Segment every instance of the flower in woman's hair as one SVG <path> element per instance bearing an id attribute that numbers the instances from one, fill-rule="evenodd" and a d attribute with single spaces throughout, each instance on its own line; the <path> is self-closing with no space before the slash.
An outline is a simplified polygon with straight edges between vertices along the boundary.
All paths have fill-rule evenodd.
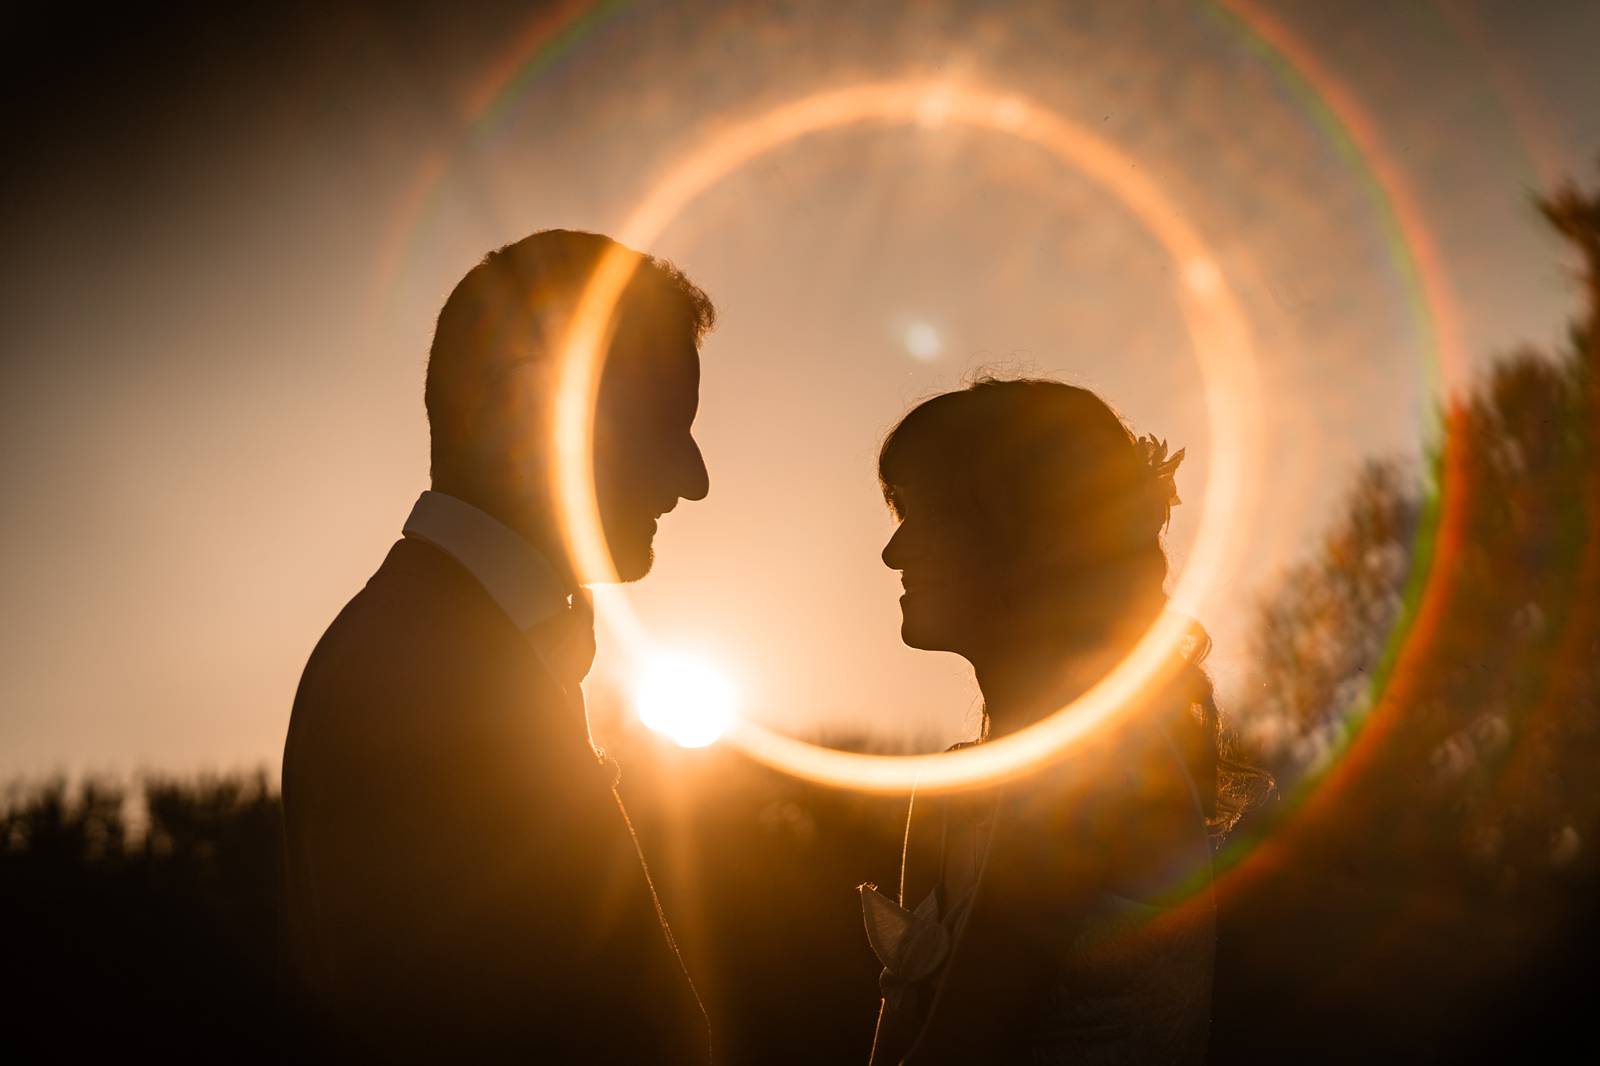
<path id="1" fill-rule="evenodd" d="M 1186 454 L 1186 448 L 1180 448 L 1169 457 L 1167 453 L 1167 441 L 1147 435 L 1138 438 L 1137 445 L 1141 459 L 1150 472 L 1153 493 L 1162 505 L 1164 517 L 1163 528 L 1170 517 L 1170 509 L 1182 503 L 1175 486 L 1175 473 Z"/>

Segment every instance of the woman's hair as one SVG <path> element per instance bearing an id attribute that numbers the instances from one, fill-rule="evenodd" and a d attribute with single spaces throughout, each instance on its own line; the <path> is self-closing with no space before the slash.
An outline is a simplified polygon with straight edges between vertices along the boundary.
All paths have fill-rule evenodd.
<path id="1" fill-rule="evenodd" d="M 981 378 L 962 389 L 931 398 L 910 411 L 886 438 L 879 456 L 879 478 L 888 505 L 901 515 L 900 488 L 915 486 L 958 495 L 998 558 L 1025 562 L 1027 579 L 1046 596 L 1060 597 L 1064 631 L 1084 639 L 1114 639 L 1148 625 L 1164 606 L 1168 564 L 1162 538 L 1177 498 L 1173 476 L 1183 451 L 1167 457 L 1165 441 L 1135 437 L 1115 411 L 1092 391 L 1053 380 Z M 1270 775 L 1230 758 L 1210 678 L 1201 665 L 1210 641 L 1196 624 L 1177 684 L 1204 737 L 1190 761 L 1213 834 L 1220 837 L 1271 787 Z"/>

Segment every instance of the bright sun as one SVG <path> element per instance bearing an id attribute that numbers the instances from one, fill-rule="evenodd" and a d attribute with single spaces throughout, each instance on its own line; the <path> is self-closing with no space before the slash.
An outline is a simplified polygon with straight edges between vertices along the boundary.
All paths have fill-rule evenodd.
<path id="1" fill-rule="evenodd" d="M 656 655 L 639 674 L 634 687 L 634 705 L 640 719 L 647 727 L 670 738 L 680 746 L 694 748 L 707 746 L 717 740 L 732 724 L 734 717 L 735 693 L 729 680 L 702 660 L 676 653 Z"/>

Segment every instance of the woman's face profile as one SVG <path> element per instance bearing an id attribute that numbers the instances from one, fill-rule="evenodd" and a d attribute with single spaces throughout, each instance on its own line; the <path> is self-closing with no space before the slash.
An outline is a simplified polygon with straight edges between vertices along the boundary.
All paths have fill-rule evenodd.
<path id="1" fill-rule="evenodd" d="M 996 567 L 994 545 L 985 542 L 976 519 L 975 501 L 957 501 L 951 492 L 907 485 L 894 485 L 891 490 L 900 521 L 881 554 L 886 566 L 901 573 L 902 640 L 912 648 L 967 654 L 977 645 L 979 634 L 991 630 L 996 604 L 992 574 Z"/>

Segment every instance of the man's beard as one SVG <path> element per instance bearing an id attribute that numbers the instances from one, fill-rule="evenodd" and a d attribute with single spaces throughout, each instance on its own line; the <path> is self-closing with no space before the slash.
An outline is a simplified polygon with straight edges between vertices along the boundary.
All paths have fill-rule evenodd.
<path id="1" fill-rule="evenodd" d="M 623 583 L 638 581 L 647 575 L 653 566 L 654 556 L 653 544 L 649 538 L 611 546 L 613 557 L 613 564 L 617 573 L 617 579 Z"/>

